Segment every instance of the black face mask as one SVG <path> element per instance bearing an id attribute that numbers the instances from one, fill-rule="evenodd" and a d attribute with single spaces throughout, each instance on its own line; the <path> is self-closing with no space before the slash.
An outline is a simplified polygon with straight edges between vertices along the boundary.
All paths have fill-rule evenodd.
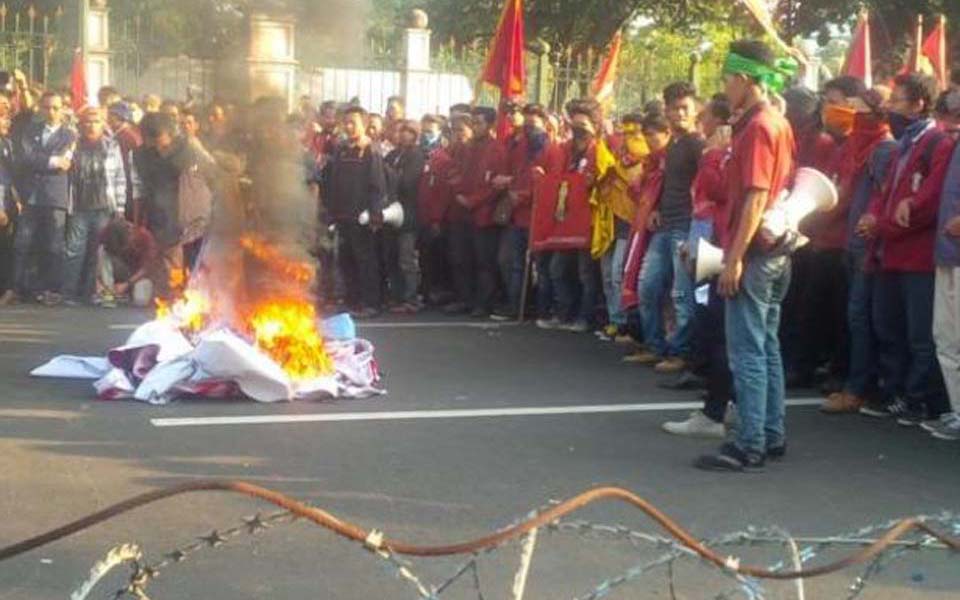
<path id="1" fill-rule="evenodd" d="M 918 122 L 919 118 L 917 117 L 909 117 L 896 112 L 891 112 L 886 116 L 890 125 L 892 135 L 897 139 L 901 139 L 909 127 Z"/>

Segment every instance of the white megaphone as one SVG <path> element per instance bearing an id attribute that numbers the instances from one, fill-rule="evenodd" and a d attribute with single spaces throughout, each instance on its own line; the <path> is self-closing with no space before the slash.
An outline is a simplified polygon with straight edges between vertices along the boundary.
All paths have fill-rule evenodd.
<path id="1" fill-rule="evenodd" d="M 724 266 L 723 261 L 724 253 L 722 249 L 717 247 L 710 243 L 705 238 L 700 238 L 697 247 L 695 267 L 695 280 L 698 284 L 722 272 Z"/>
<path id="2" fill-rule="evenodd" d="M 799 234 L 799 226 L 801 221 L 812 213 L 828 211 L 834 208 L 838 201 L 838 192 L 832 180 L 818 170 L 806 167 L 797 170 L 793 189 L 768 210 L 764 214 L 761 227 L 767 239 L 782 240 L 786 237 L 793 239 L 784 241 L 794 249 L 807 243 L 808 239 Z"/>
<path id="3" fill-rule="evenodd" d="M 384 224 L 397 228 L 401 227 L 404 221 L 404 210 L 402 205 L 398 202 L 393 202 L 382 211 L 383 219 Z M 363 226 L 370 225 L 370 214 L 368 210 L 364 210 L 358 217 L 358 223 Z"/>

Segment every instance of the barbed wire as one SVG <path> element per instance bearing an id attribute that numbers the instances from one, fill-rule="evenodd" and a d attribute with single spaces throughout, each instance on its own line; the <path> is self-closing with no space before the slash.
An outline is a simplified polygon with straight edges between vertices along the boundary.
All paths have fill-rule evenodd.
<path id="1" fill-rule="evenodd" d="M 592 600 L 608 595 L 613 589 L 637 580 L 658 567 L 666 567 L 670 591 L 674 590 L 674 563 L 682 558 L 694 558 L 735 581 L 738 592 L 749 598 L 765 597 L 758 580 L 799 580 L 826 575 L 863 563 L 868 566 L 849 588 L 850 598 L 856 598 L 872 577 L 888 563 L 915 549 L 960 550 L 960 541 L 956 537 L 960 522 L 952 513 L 893 520 L 862 528 L 850 536 L 836 536 L 808 541 L 792 536 L 779 527 L 751 528 L 709 540 L 699 540 L 644 499 L 627 490 L 613 487 L 594 488 L 563 502 L 551 503 L 530 513 L 526 518 L 480 538 L 455 544 L 435 546 L 415 545 L 387 538 L 380 530 L 368 530 L 343 520 L 322 509 L 309 506 L 276 491 L 241 481 L 201 480 L 147 492 L 37 536 L 0 549 L 0 562 L 73 534 L 137 508 L 181 494 L 202 491 L 227 491 L 262 499 L 283 509 L 264 518 L 259 513 L 225 530 L 216 530 L 168 553 L 157 563 L 148 566 L 136 558 L 129 584 L 116 595 L 146 599 L 146 586 L 164 569 L 205 548 L 217 548 L 246 533 L 253 535 L 283 521 L 306 520 L 359 544 L 387 565 L 393 574 L 411 586 L 420 598 L 433 600 L 469 572 L 479 598 L 483 599 L 477 558 L 512 542 L 522 542 L 521 559 L 513 591 L 513 600 L 520 600 L 524 596 L 526 575 L 536 547 L 536 533 L 540 530 L 609 535 L 627 540 L 633 545 L 651 545 L 669 550 L 655 559 L 632 566 L 618 576 L 603 581 L 579 599 Z M 665 530 L 669 536 L 640 532 L 618 525 L 601 525 L 583 521 L 565 522 L 561 519 L 601 500 L 617 500 L 639 509 Z M 437 557 L 470 554 L 453 576 L 434 589 L 418 576 L 406 557 Z M 789 570 L 784 560 L 769 566 L 742 564 L 740 557 L 718 553 L 722 548 L 739 545 L 751 546 L 772 543 L 787 547 L 792 556 Z M 839 546 L 860 548 L 842 559 L 812 567 L 803 566 L 826 548 Z M 931 524 L 949 525 L 951 535 L 932 529 Z M 796 588 L 802 598 L 802 584 Z"/>

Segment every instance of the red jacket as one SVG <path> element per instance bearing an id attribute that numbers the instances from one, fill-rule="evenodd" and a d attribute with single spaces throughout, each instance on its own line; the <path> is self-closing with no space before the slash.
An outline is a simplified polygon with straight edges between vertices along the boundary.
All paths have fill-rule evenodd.
<path id="1" fill-rule="evenodd" d="M 466 159 L 463 169 L 463 179 L 459 191 L 466 197 L 469 211 L 471 212 L 474 225 L 481 228 L 494 225 L 493 215 L 501 192 L 493 187 L 494 177 L 509 174 L 505 146 L 493 136 L 480 140 L 474 140 L 464 154 Z"/>
<path id="2" fill-rule="evenodd" d="M 538 169 L 542 170 L 544 174 L 562 172 L 564 165 L 564 154 L 560 146 L 552 142 L 548 142 L 538 155 L 531 159 L 528 154 L 526 138 L 514 145 L 509 158 L 513 179 L 508 190 L 517 196 L 517 204 L 512 215 L 512 225 L 528 229 L 531 222 L 533 194 L 533 189 L 539 175 Z"/>
<path id="3" fill-rule="evenodd" d="M 932 272 L 934 268 L 933 256 L 939 205 L 944 178 L 950 162 L 955 142 L 936 127 L 925 132 L 911 147 L 906 157 L 902 156 L 900 147 L 894 150 L 883 189 L 871 199 L 867 212 L 877 219 L 877 236 L 868 247 L 870 261 L 869 268 L 879 268 L 886 271 L 911 272 Z M 894 214 L 899 203 L 909 197 L 912 209 L 908 228 L 901 227 L 894 222 Z M 905 160 L 901 169 L 901 159 Z"/>
<path id="4" fill-rule="evenodd" d="M 441 147 L 431 152 L 426 163 L 420 182 L 418 197 L 418 222 L 427 226 L 439 226 L 444 222 L 452 199 L 452 192 L 449 181 L 449 175 L 453 168 L 453 158 L 446 148 Z"/>
<path id="5" fill-rule="evenodd" d="M 697 173 L 692 184 L 693 217 L 697 219 L 713 219 L 715 215 L 717 206 L 723 206 L 726 196 L 724 167 L 730 148 L 712 148 L 706 151 L 701 158 Z"/>

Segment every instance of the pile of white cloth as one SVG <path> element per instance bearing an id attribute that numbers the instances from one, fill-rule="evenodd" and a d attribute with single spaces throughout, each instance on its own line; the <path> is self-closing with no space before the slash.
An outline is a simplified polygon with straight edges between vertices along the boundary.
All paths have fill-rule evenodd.
<path id="1" fill-rule="evenodd" d="M 260 402 L 269 402 L 329 398 L 362 398 L 385 394 L 372 343 L 355 336 L 355 330 L 347 315 L 339 315 L 323 322 L 321 327 L 325 335 L 325 348 L 335 367 L 334 373 L 305 381 L 294 380 L 270 357 L 247 340 L 226 328 L 208 330 L 193 344 L 171 319 L 159 319 L 146 323 L 135 330 L 124 345 L 110 350 L 105 357 L 59 356 L 32 371 L 31 376 L 47 377 L 93 379 L 98 397 L 105 400 L 134 399 L 152 404 L 165 404 L 182 396 L 199 396 L 209 398 L 224 398 L 244 395 Z"/>

